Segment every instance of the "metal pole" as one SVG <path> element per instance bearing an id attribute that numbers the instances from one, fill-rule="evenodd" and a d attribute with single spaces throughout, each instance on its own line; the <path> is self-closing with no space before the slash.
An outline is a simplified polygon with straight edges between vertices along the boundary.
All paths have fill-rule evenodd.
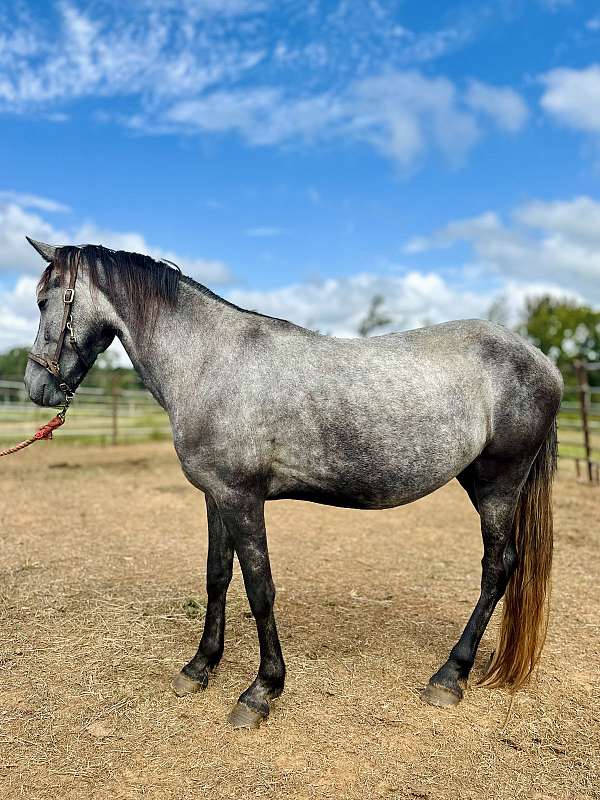
<path id="1" fill-rule="evenodd" d="M 579 395 L 584 442 L 585 459 L 587 463 L 587 471 L 589 483 L 593 482 L 592 456 L 590 438 L 588 419 L 589 399 L 590 394 L 586 367 L 584 363 L 578 360 L 574 365 L 579 387 Z"/>

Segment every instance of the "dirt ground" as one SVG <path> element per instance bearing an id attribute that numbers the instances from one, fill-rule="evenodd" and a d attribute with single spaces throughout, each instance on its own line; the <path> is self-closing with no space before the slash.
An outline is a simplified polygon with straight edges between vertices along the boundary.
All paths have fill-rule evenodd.
<path id="1" fill-rule="evenodd" d="M 259 731 L 231 731 L 225 723 L 228 712 L 256 672 L 258 649 L 238 568 L 229 593 L 225 658 L 205 693 L 178 700 L 169 689 L 170 678 L 195 651 L 203 617 L 206 526 L 203 498 L 185 482 L 169 444 L 98 448 L 42 443 L 0 463 L 0 798 L 16 798 L 234 798 L 374 798 L 436 800 L 483 798 L 600 798 L 600 489 L 577 484 L 568 465 L 557 483 L 557 536 L 552 621 L 537 681 L 517 697 L 511 718 L 503 730 L 508 701 L 503 692 L 471 687 L 460 707 L 438 710 L 422 703 L 418 691 L 447 656 L 479 593 L 481 543 L 477 517 L 456 481 L 425 500 L 392 511 L 353 511 L 287 501 L 268 504 L 267 518 L 273 569 L 278 588 L 277 615 L 288 672 L 287 689 Z M 477 673 L 494 645 L 495 623 L 483 640 Z"/>

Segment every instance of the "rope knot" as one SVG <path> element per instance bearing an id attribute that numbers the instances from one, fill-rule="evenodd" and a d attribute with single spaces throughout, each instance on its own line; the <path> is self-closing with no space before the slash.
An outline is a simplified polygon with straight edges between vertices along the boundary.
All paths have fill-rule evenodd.
<path id="1" fill-rule="evenodd" d="M 58 415 L 44 425 L 40 427 L 38 431 L 34 435 L 34 440 L 49 439 L 53 439 L 53 431 L 59 427 L 64 423 L 64 418 Z"/>

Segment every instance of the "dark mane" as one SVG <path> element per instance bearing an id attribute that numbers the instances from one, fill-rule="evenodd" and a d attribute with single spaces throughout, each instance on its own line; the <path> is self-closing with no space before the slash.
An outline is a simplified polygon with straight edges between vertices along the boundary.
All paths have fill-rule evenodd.
<path id="1" fill-rule="evenodd" d="M 166 306 L 172 308 L 176 303 L 181 272 L 178 266 L 166 261 L 157 261 L 147 255 L 113 250 L 97 245 L 86 245 L 81 247 L 69 246 L 57 248 L 53 261 L 45 270 L 39 282 L 38 289 L 47 289 L 53 269 L 57 271 L 60 285 L 65 285 L 77 261 L 87 266 L 90 283 L 94 288 L 101 289 L 114 302 L 118 300 L 119 288 L 124 289 L 132 324 L 136 330 L 149 332 L 153 330 L 160 309 Z"/>
<path id="2" fill-rule="evenodd" d="M 199 293 L 229 307 L 248 315 L 262 317 L 290 327 L 297 327 L 291 322 L 242 308 L 221 297 L 193 279 L 182 274 L 178 266 L 167 260 L 158 261 L 146 255 L 124 251 L 117 251 L 98 245 L 86 245 L 81 247 L 65 246 L 56 249 L 53 261 L 47 266 L 38 283 L 38 291 L 47 289 L 54 270 L 58 273 L 59 285 L 65 286 L 78 258 L 80 264 L 87 266 L 92 287 L 102 290 L 113 303 L 126 301 L 131 323 L 136 332 L 151 334 L 160 310 L 165 307 L 173 308 L 177 301 L 179 283 L 184 283 Z"/>

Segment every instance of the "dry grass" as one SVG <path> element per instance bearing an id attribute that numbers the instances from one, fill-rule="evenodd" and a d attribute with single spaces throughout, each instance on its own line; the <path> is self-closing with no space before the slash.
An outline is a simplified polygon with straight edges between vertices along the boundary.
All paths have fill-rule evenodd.
<path id="1" fill-rule="evenodd" d="M 278 620 L 289 673 L 286 691 L 259 732 L 234 732 L 225 727 L 226 715 L 257 669 L 257 643 L 238 572 L 230 589 L 225 659 L 206 693 L 178 701 L 169 691 L 169 678 L 194 653 L 201 625 L 206 534 L 202 499 L 184 480 L 168 444 L 152 444 L 113 449 L 57 447 L 44 443 L 2 462 L 0 566 L 0 798 L 32 798 L 216 798 L 418 798 L 425 800 L 485 798 L 600 798 L 599 714 L 600 534 L 597 525 L 600 491 L 576 484 L 566 469 L 557 486 L 557 539 L 552 623 L 537 682 L 519 695 L 508 726 L 502 730 L 508 699 L 502 692 L 472 688 L 457 709 L 439 710 L 420 703 L 418 690 L 447 655 L 473 605 L 478 591 L 481 545 L 476 516 L 457 483 L 411 506 L 386 512 L 356 512 L 290 502 L 268 505 L 271 554 L 278 588 Z M 494 626 L 482 643 L 482 662 L 493 646 Z"/>

